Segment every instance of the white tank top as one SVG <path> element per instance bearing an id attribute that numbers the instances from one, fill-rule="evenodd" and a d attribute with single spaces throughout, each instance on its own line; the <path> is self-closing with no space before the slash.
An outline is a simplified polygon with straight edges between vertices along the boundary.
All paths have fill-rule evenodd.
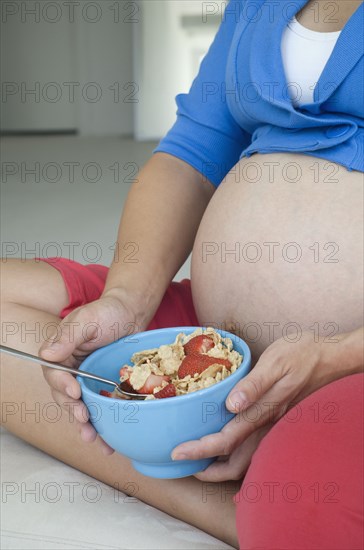
<path id="1" fill-rule="evenodd" d="M 287 92 L 292 102 L 295 107 L 305 103 L 313 103 L 313 93 L 315 86 L 333 50 L 341 31 L 333 32 L 319 32 L 308 29 L 300 24 L 294 16 L 288 23 L 283 32 L 281 46 L 282 59 L 287 83 Z"/>

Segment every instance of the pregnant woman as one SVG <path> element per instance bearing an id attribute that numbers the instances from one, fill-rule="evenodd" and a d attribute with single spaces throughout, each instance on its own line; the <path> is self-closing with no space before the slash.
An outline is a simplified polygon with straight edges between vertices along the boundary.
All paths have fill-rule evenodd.
<path id="1" fill-rule="evenodd" d="M 217 456 L 219 460 L 195 477 L 178 480 L 150 480 L 136 473 L 124 457 L 113 452 L 94 432 L 81 399 L 79 385 L 72 376 L 57 372 L 38 373 L 3 356 L 2 389 L 4 402 L 25 403 L 29 408 L 55 400 L 63 410 L 61 422 L 23 420 L 15 407 L 2 420 L 11 432 L 59 459 L 113 486 L 138 488 L 136 497 L 204 530 L 231 545 L 245 549 L 358 549 L 362 547 L 363 319 L 363 173 L 364 169 L 363 56 L 364 5 L 358 0 L 312 1 L 230 0 L 217 35 L 188 94 L 177 95 L 177 121 L 159 145 L 131 189 L 122 216 L 115 258 L 110 270 L 101 266 L 85 266 L 69 261 L 4 261 L 2 310 L 5 344 L 77 367 L 90 352 L 134 330 L 170 326 L 202 324 L 233 331 L 250 343 L 255 367 L 231 392 L 226 406 L 239 414 L 220 433 L 181 445 L 172 452 L 175 459 Z M 191 282 L 170 283 L 193 248 Z M 46 341 L 41 346 L 33 327 L 38 326 Z"/>

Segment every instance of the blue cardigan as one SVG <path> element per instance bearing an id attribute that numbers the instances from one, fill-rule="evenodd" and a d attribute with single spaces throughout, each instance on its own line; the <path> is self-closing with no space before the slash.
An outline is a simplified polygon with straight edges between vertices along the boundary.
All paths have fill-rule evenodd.
<path id="1" fill-rule="evenodd" d="M 330 57 L 314 89 L 313 103 L 307 103 L 295 108 L 289 98 L 280 49 L 282 33 L 290 18 L 304 6 L 308 0 L 229 0 L 218 32 L 188 93 L 177 95 L 177 120 L 153 152 L 166 152 L 183 160 L 191 165 L 217 186 L 241 157 L 250 157 L 253 153 L 298 152 L 338 163 L 350 170 L 364 171 L 364 93 L 363 89 L 364 71 L 364 39 L 363 34 L 364 4 L 362 3 L 345 25 Z"/>

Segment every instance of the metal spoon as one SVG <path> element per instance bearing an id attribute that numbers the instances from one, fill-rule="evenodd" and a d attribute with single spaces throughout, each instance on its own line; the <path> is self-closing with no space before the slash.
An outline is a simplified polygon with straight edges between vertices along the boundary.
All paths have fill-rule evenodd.
<path id="1" fill-rule="evenodd" d="M 144 400 L 147 396 L 147 394 L 143 394 L 133 393 L 126 391 L 122 388 L 122 384 L 119 384 L 111 380 L 82 370 L 69 367 L 53 362 L 47 361 L 39 357 L 6 346 L 0 345 L 0 351 L 7 354 L 26 360 L 31 361 L 44 366 L 58 370 L 68 372 L 76 376 L 80 376 L 86 378 L 91 379 L 113 386 L 121 395 L 137 400 Z"/>

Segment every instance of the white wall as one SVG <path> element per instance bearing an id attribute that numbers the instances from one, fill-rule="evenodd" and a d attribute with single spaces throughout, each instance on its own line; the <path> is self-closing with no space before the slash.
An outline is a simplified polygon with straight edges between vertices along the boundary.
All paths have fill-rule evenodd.
<path id="1" fill-rule="evenodd" d="M 144 0 L 139 3 L 141 11 L 141 22 L 134 30 L 134 76 L 140 87 L 140 102 L 136 105 L 135 118 L 135 135 L 138 140 L 160 139 L 174 123 L 176 110 L 175 97 L 178 93 L 187 92 L 198 71 L 199 62 L 207 51 L 217 31 L 226 3 L 221 1 L 208 2 L 201 0 Z M 183 16 L 194 16 L 196 24 L 182 26 Z M 207 4 L 217 13 L 209 15 L 205 13 Z"/>

